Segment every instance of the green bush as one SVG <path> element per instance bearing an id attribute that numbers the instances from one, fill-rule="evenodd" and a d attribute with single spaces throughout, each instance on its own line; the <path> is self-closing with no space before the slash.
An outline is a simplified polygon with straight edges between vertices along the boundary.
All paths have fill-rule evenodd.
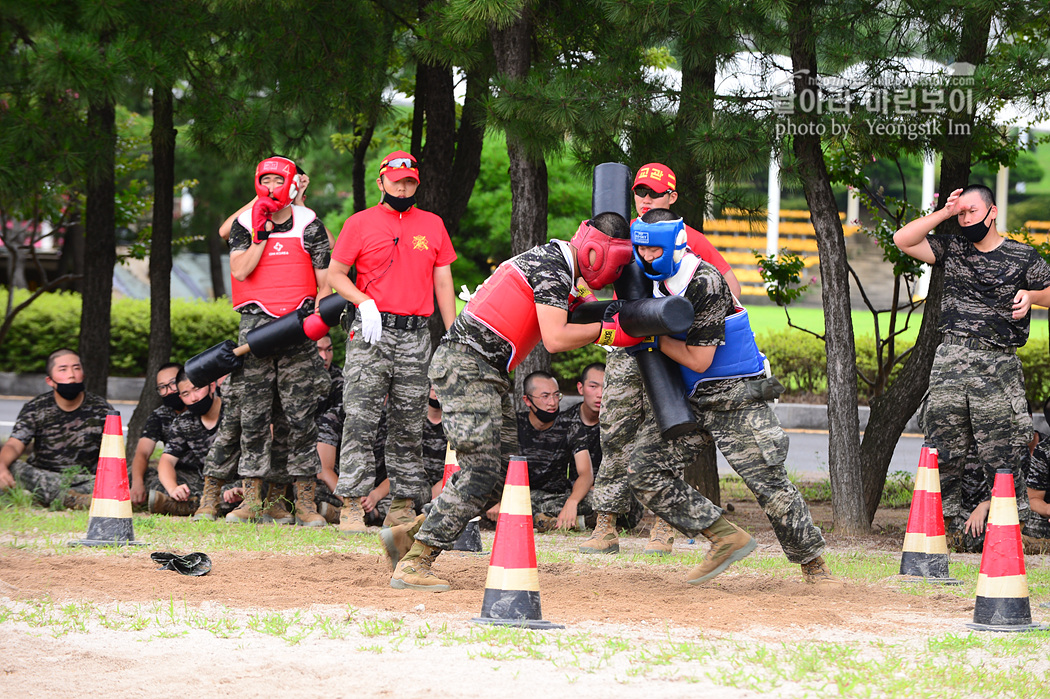
<path id="1" fill-rule="evenodd" d="M 563 353 L 552 355 L 552 372 L 558 380 L 560 386 L 563 391 L 575 393 L 580 373 L 587 366 L 595 362 L 606 362 L 608 352 L 601 347 L 591 344 L 578 349 Z"/>

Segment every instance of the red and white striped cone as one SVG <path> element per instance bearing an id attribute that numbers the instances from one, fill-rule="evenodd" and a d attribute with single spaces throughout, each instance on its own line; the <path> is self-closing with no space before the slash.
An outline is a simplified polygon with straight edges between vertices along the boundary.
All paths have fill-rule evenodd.
<path id="1" fill-rule="evenodd" d="M 131 504 L 120 412 L 109 412 L 105 421 L 96 474 L 92 501 L 90 509 L 86 538 L 68 542 L 70 546 L 98 546 L 141 545 L 145 543 L 134 540 Z"/>
<path id="2" fill-rule="evenodd" d="M 530 492 L 526 458 L 512 455 L 508 469 L 485 587 L 481 616 L 471 620 L 476 623 L 525 627 L 540 630 L 565 628 L 542 619 L 534 540 Z"/>
<path id="3" fill-rule="evenodd" d="M 1033 624 L 1028 590 L 1013 475 L 1011 469 L 998 469 L 995 477 L 977 586 L 973 623 L 967 624 L 969 628 L 987 631 L 1023 631 L 1045 629 L 1046 624 Z"/>
<path id="4" fill-rule="evenodd" d="M 452 550 L 467 553 L 483 553 L 480 529 L 480 516 L 469 520 L 464 530 L 453 546 Z M 445 464 L 442 482 L 442 490 L 449 481 L 460 469 L 455 450 L 447 444 Z"/>
<path id="5" fill-rule="evenodd" d="M 931 444 L 927 443 L 922 446 L 902 554 L 899 574 L 907 580 L 942 584 L 957 585 L 962 582 L 949 576 L 949 559 L 944 526 L 938 464 L 938 452 Z"/>

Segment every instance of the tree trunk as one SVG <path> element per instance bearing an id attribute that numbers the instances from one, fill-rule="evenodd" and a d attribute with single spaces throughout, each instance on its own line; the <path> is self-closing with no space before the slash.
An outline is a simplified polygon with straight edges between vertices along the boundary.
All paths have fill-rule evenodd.
<path id="1" fill-rule="evenodd" d="M 835 531 L 847 535 L 857 535 L 869 531 L 870 525 L 864 514 L 859 447 L 859 427 L 857 393 L 856 355 L 851 315 L 850 292 L 844 236 L 822 151 L 820 135 L 814 134 L 793 136 L 793 148 L 817 240 L 823 287 L 822 299 L 825 318 L 827 358 L 829 434 L 829 465 Z M 796 104 L 815 104 L 817 87 L 816 30 L 813 26 L 812 0 L 803 0 L 792 9 L 788 20 Z M 796 113 L 794 118 L 801 119 L 808 115 Z"/>
<path id="2" fill-rule="evenodd" d="M 511 226 L 512 255 L 516 255 L 536 246 L 547 242 L 547 214 L 548 188 L 546 166 L 542 158 L 531 158 L 519 137 L 509 132 L 507 138 L 512 201 Z M 529 10 L 524 9 L 521 17 L 503 29 L 490 27 L 489 32 L 498 71 L 509 79 L 523 80 L 528 76 L 531 63 L 530 46 L 532 38 L 532 26 Z M 517 395 L 522 395 L 522 379 L 534 370 L 550 371 L 550 356 L 541 344 L 525 359 L 515 372 L 515 389 Z"/>
<path id="3" fill-rule="evenodd" d="M 89 104 L 87 116 L 87 130 L 93 149 L 88 163 L 85 190 L 86 197 L 84 275 L 82 287 L 82 310 L 79 340 L 79 353 L 84 370 L 86 390 L 100 395 L 106 396 L 109 371 L 111 305 L 114 268 L 116 261 L 115 218 L 115 156 L 116 136 L 114 103 L 106 97 Z"/>
<path id="4" fill-rule="evenodd" d="M 676 175 L 678 196 L 673 208 L 695 229 L 703 231 L 707 190 L 707 171 L 703 163 L 699 163 L 691 156 L 688 144 L 694 130 L 700 123 L 709 122 L 714 118 L 714 95 L 716 76 L 716 57 L 713 53 L 703 57 L 702 61 L 683 67 L 680 104 L 675 123 L 678 158 L 671 165 Z"/>
<path id="5" fill-rule="evenodd" d="M 229 250 L 224 240 L 216 233 L 208 233 L 206 237 L 208 250 L 209 264 L 209 270 L 212 288 L 213 299 L 217 299 L 227 295 L 226 279 L 223 266 L 223 261 L 228 255 Z"/>
<path id="6" fill-rule="evenodd" d="M 367 152 L 372 140 L 375 128 L 375 116 L 371 115 L 367 125 L 354 133 L 359 133 L 360 137 L 353 151 L 352 184 L 355 213 L 368 208 L 367 197 L 365 162 Z"/>
<path id="7" fill-rule="evenodd" d="M 908 420 L 918 409 L 929 386 L 929 376 L 936 348 L 942 338 L 938 330 L 943 283 L 943 268 L 935 267 L 923 311 L 922 323 L 913 351 L 898 377 L 887 392 L 872 402 L 869 421 L 861 448 L 861 462 L 867 465 L 863 475 L 865 513 L 869 524 L 873 519 L 880 501 L 894 447 Z M 954 126 L 942 129 L 944 134 L 938 202 L 939 209 L 953 190 L 966 186 L 970 176 L 973 141 L 974 114 L 950 113 L 945 120 Z M 984 63 L 991 24 L 991 12 L 971 8 L 966 11 L 962 24 L 963 28 L 957 61 L 978 65 Z M 956 225 L 952 219 L 941 225 L 939 233 Z M 959 124 L 966 124 L 965 133 L 960 133 Z"/>
<path id="8" fill-rule="evenodd" d="M 150 287 L 150 331 L 146 378 L 137 406 L 127 427 L 126 451 L 129 462 L 133 458 L 137 442 L 136 435 L 140 434 L 148 415 L 161 404 L 153 380 L 162 365 L 170 360 L 172 341 L 170 318 L 170 281 L 172 266 L 173 208 L 175 176 L 174 172 L 176 133 L 173 118 L 174 101 L 170 87 L 155 85 L 153 93 L 153 127 L 151 135 L 154 177 L 154 198 L 149 267 Z"/>

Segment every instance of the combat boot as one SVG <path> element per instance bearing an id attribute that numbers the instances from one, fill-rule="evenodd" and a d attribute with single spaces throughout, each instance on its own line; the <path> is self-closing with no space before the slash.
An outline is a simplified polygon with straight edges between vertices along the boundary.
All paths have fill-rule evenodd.
<path id="1" fill-rule="evenodd" d="M 189 516 L 194 514 L 198 506 L 198 497 L 193 497 L 186 501 L 178 501 L 170 497 L 166 493 L 156 490 L 150 490 L 148 498 L 148 511 L 152 514 L 164 514 L 172 516 Z"/>
<path id="2" fill-rule="evenodd" d="M 307 477 L 296 478 L 294 482 L 295 496 L 295 523 L 300 526 L 309 527 L 324 527 L 327 523 L 325 517 L 318 513 L 315 500 L 316 479 L 311 476 Z"/>
<path id="3" fill-rule="evenodd" d="M 555 530 L 557 526 L 557 519 L 558 518 L 541 513 L 536 513 L 533 518 L 535 532 L 544 533 Z"/>
<path id="4" fill-rule="evenodd" d="M 367 528 L 364 519 L 364 511 L 359 499 L 347 495 L 344 499 L 344 504 L 340 511 L 340 516 L 338 529 L 341 535 L 354 535 L 367 533 Z"/>
<path id="5" fill-rule="evenodd" d="M 222 489 L 226 481 L 210 476 L 205 476 L 202 495 L 197 510 L 193 513 L 192 521 L 213 521 L 217 518 L 219 508 L 221 503 Z"/>
<path id="6" fill-rule="evenodd" d="M 340 507 L 331 504 L 327 502 L 322 502 L 317 508 L 319 514 L 329 523 L 334 525 L 338 525 L 340 520 Z"/>
<path id="7" fill-rule="evenodd" d="M 1044 538 L 1040 538 L 1022 534 L 1022 543 L 1024 555 L 1038 555 L 1050 553 L 1050 539 Z"/>
<path id="8" fill-rule="evenodd" d="M 390 562 L 392 570 L 396 569 L 397 563 L 408 553 L 414 542 L 414 537 L 421 527 L 425 519 L 426 514 L 420 514 L 409 524 L 398 525 L 381 530 L 380 537 Z"/>
<path id="9" fill-rule="evenodd" d="M 414 503 L 412 499 L 408 498 L 396 498 L 391 501 L 388 512 L 383 522 L 383 527 L 390 527 L 405 524 L 411 524 L 414 520 L 416 516 Z"/>
<path id="10" fill-rule="evenodd" d="M 821 555 L 809 562 L 801 564 L 802 573 L 805 582 L 827 588 L 836 587 L 842 587 L 846 584 L 844 579 L 832 575 L 826 562 Z"/>
<path id="11" fill-rule="evenodd" d="M 439 592 L 451 590 L 448 582 L 437 577 L 430 569 L 441 550 L 416 541 L 406 555 L 400 560 L 396 566 L 389 585 L 395 589 L 409 589 L 433 592 Z"/>
<path id="12" fill-rule="evenodd" d="M 661 518 L 657 517 L 652 527 L 649 540 L 643 553 L 664 556 L 672 553 L 676 530 Z"/>
<path id="13" fill-rule="evenodd" d="M 287 525 L 295 524 L 295 518 L 285 505 L 287 501 L 287 484 L 267 483 L 266 495 L 262 504 L 262 511 L 258 519 L 260 523 Z"/>
<path id="14" fill-rule="evenodd" d="M 93 496 L 90 494 L 80 493 L 71 489 L 65 493 L 62 500 L 62 504 L 64 508 L 72 510 L 88 510 L 91 506 Z"/>
<path id="15" fill-rule="evenodd" d="M 708 528 L 701 532 L 712 544 L 703 561 L 688 574 L 686 582 L 690 584 L 700 584 L 720 574 L 731 564 L 744 558 L 756 549 L 757 545 L 753 537 L 721 516 Z"/>
<path id="16" fill-rule="evenodd" d="M 237 508 L 225 516 L 226 523 L 252 523 L 260 519 L 262 508 L 261 493 L 263 485 L 263 478 L 243 478 L 242 482 L 243 486 L 243 500 Z"/>
<path id="17" fill-rule="evenodd" d="M 619 543 L 616 525 L 617 514 L 606 512 L 598 512 L 596 525 L 591 537 L 580 545 L 578 549 L 580 553 L 589 554 L 601 553 L 610 554 L 615 554 L 619 552 Z"/>

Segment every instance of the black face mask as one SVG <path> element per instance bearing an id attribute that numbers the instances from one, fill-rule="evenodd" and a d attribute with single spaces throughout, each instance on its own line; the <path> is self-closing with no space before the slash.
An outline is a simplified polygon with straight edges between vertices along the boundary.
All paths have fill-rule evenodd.
<path id="1" fill-rule="evenodd" d="M 435 398 L 428 398 L 428 402 L 429 406 L 437 410 L 441 410 L 441 403 Z"/>
<path id="2" fill-rule="evenodd" d="M 403 213 L 409 209 L 415 204 L 416 198 L 414 195 L 409 197 L 396 197 L 384 191 L 383 202 L 390 206 L 392 209 L 400 213 Z"/>
<path id="3" fill-rule="evenodd" d="M 532 409 L 538 420 L 539 420 L 543 423 L 551 423 L 556 419 L 560 411 L 560 406 L 553 411 L 548 411 L 540 409 L 533 405 Z"/>
<path id="4" fill-rule="evenodd" d="M 990 228 L 990 223 L 986 223 L 987 213 L 985 219 L 969 225 L 964 226 L 960 226 L 960 230 L 963 236 L 972 243 L 976 244 L 985 238 Z"/>
<path id="5" fill-rule="evenodd" d="M 162 397 L 162 404 L 169 408 L 177 411 L 181 411 L 187 407 L 178 393 L 169 393 Z"/>
<path id="6" fill-rule="evenodd" d="M 71 383 L 59 383 L 55 385 L 55 389 L 62 398 L 68 400 L 73 400 L 83 392 L 84 392 L 84 386 L 83 382 L 73 382 Z"/>
<path id="7" fill-rule="evenodd" d="M 186 406 L 188 412 L 196 416 L 202 416 L 208 413 L 208 412 L 212 406 L 214 399 L 212 394 L 209 394 L 204 397 L 195 403 L 190 404 Z"/>

